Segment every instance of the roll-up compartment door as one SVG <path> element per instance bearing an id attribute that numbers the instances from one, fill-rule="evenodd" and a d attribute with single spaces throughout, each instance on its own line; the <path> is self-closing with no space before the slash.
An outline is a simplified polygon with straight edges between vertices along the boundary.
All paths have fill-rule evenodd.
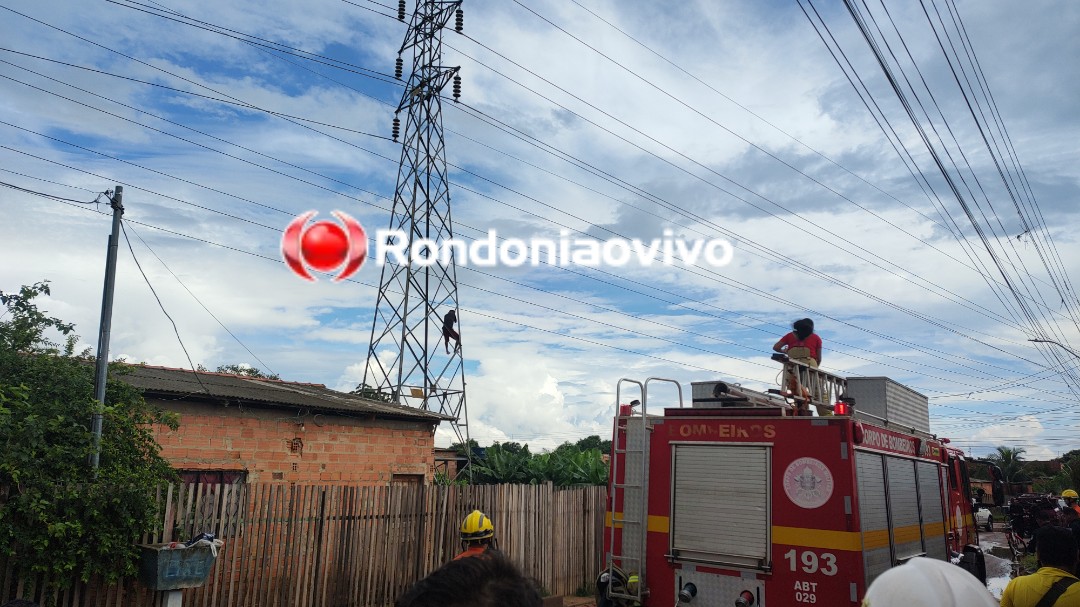
<path id="1" fill-rule="evenodd" d="M 860 523 L 861 529 L 865 579 L 867 586 L 879 575 L 890 568 L 892 564 L 884 467 L 883 457 L 878 454 L 866 452 L 856 452 L 856 468 Z"/>
<path id="2" fill-rule="evenodd" d="M 770 452 L 768 446 L 673 444 L 671 549 L 676 558 L 734 566 L 764 569 L 769 566 L 770 520 Z"/>
<path id="3" fill-rule="evenodd" d="M 900 562 L 915 556 L 923 555 L 924 551 L 919 511 L 919 500 L 915 472 L 915 461 L 893 457 L 886 457 L 889 505 L 895 557 Z"/>
<path id="4" fill-rule="evenodd" d="M 943 513 L 943 503 L 940 472 L 940 466 L 929 462 L 918 462 L 917 467 L 919 487 L 919 495 L 925 545 L 927 556 L 943 560 L 948 558 L 948 552 L 946 540 Z"/>

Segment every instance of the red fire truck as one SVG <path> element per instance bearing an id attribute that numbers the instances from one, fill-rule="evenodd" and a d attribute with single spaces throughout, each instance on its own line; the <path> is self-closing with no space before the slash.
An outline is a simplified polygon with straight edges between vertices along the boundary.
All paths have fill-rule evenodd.
<path id="1" fill-rule="evenodd" d="M 811 383 L 820 416 L 808 415 L 807 407 L 792 406 L 791 393 L 751 391 L 721 382 L 695 382 L 691 406 L 683 406 L 681 385 L 672 380 L 618 381 L 617 403 L 632 394 L 641 398 L 620 406 L 614 424 L 605 546 L 606 567 L 597 581 L 600 606 L 719 605 L 785 607 L 802 605 L 857 606 L 875 576 L 915 556 L 952 560 L 985 580 L 963 454 L 929 433 L 928 406 L 923 431 L 902 398 L 916 393 L 882 377 L 881 386 L 862 385 L 869 409 L 861 411 L 848 380 L 815 370 L 803 383 Z M 671 384 L 677 388 L 665 402 L 654 393 Z M 869 406 L 882 399 L 883 407 Z"/>

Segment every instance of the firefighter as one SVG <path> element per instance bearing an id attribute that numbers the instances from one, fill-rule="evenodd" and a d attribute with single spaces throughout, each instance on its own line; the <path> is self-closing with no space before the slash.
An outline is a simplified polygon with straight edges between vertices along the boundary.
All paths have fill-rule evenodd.
<path id="1" fill-rule="evenodd" d="M 862 607 L 998 607 L 998 603 L 983 584 L 977 578 L 961 568 L 946 561 L 924 557 L 915 557 L 902 565 L 891 568 L 880 575 L 872 582 L 862 602 Z"/>
<path id="2" fill-rule="evenodd" d="M 1080 515 L 1080 504 L 1078 504 L 1078 499 L 1080 496 L 1074 489 L 1065 489 L 1061 495 L 1065 502 L 1067 507 L 1075 511 Z"/>
<path id="3" fill-rule="evenodd" d="M 774 344 L 773 350 L 787 355 L 791 361 L 802 363 L 812 368 L 818 368 L 821 361 L 822 340 L 814 331 L 814 324 L 811 318 L 805 318 L 793 322 L 793 331 L 784 336 Z M 809 401 L 811 397 L 810 389 L 806 386 L 801 386 L 801 392 L 797 374 L 789 370 L 785 375 L 785 383 L 788 390 L 805 401 Z M 809 414 L 808 406 L 804 405 L 796 405 L 799 412 Z M 819 408 L 817 412 L 821 415 L 826 412 Z M 822 395 L 815 395 L 820 399 Z"/>
<path id="4" fill-rule="evenodd" d="M 460 533 L 463 551 L 456 556 L 454 560 L 476 556 L 481 556 L 496 549 L 496 542 L 494 536 L 494 528 L 490 518 L 478 510 L 474 510 L 461 522 Z"/>

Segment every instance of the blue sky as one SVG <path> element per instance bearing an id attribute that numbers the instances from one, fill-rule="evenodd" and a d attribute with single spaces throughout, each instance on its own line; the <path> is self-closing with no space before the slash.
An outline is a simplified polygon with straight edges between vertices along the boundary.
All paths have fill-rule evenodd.
<path id="1" fill-rule="evenodd" d="M 561 228 L 601 238 L 656 238 L 667 228 L 686 238 L 727 238 L 735 248 L 734 263 L 722 268 L 463 268 L 458 271 L 471 434 L 483 444 L 510 439 L 541 447 L 609 431 L 617 378 L 665 376 L 684 382 L 721 378 L 761 390 L 775 384 L 779 372 L 768 350 L 797 317 L 812 316 L 825 343 L 824 368 L 844 375 L 889 376 L 931 397 L 933 430 L 980 456 L 997 445 L 1023 446 L 1031 457 L 1050 457 L 1077 447 L 1077 360 L 1059 347 L 1029 343 L 1036 337 L 1080 345 L 1070 278 L 1076 274 L 1077 97 L 1080 6 L 967 2 L 926 4 L 955 28 L 947 10 L 956 8 L 1025 178 L 1015 207 L 955 82 L 976 73 L 953 74 L 920 6 L 869 6 L 867 26 L 885 36 L 927 109 L 946 116 L 933 119 L 975 225 L 953 196 L 845 10 L 813 4 L 912 158 L 897 153 L 796 2 L 467 2 L 464 35 L 446 32 L 443 64 L 462 67 L 462 104 L 443 104 L 456 234 L 468 240 L 495 228 L 503 238 L 557 237 Z M 287 379 L 351 390 L 363 377 L 379 268 L 366 264 L 350 283 L 303 283 L 280 262 L 280 232 L 299 212 L 344 210 L 372 230 L 387 226 L 400 148 L 387 139 L 401 89 L 370 74 L 391 74 L 405 29 L 385 1 L 61 3 L 1 0 L 0 8 L 0 182 L 83 202 L 120 182 L 133 249 L 195 362 L 211 368 L 233 362 L 267 368 Z M 77 325 L 86 345 L 94 345 L 109 219 L 106 206 L 72 204 L 0 187 L 1 290 L 49 278 L 54 290 L 45 308 Z M 122 243 L 111 352 L 134 361 L 184 368 L 188 359 Z M 219 32 L 226 30 L 301 50 L 301 54 L 272 53 Z M 1010 293 L 973 225 L 983 232 L 1018 296 Z"/>

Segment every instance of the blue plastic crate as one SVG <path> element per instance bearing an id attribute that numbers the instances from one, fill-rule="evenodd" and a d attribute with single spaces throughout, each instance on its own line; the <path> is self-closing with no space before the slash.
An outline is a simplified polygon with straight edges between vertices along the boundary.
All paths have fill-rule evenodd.
<path id="1" fill-rule="evenodd" d="M 165 544 L 140 545 L 141 551 L 139 570 L 140 581 L 146 586 L 157 591 L 175 590 L 203 586 L 214 564 L 215 558 L 210 546 L 202 546 L 184 547 L 182 543 L 171 549 L 169 544 Z"/>

